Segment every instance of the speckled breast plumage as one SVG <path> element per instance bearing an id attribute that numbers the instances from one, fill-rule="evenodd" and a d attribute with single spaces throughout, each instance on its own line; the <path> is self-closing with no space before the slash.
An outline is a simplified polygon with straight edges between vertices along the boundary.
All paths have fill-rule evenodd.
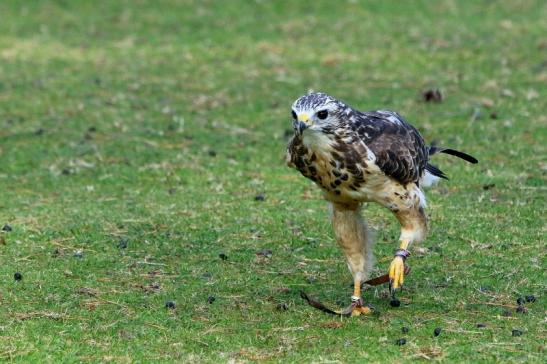
<path id="1" fill-rule="evenodd" d="M 337 196 L 351 194 L 359 191 L 366 182 L 366 176 L 371 173 L 367 168 L 367 161 L 362 158 L 367 154 L 366 148 L 361 142 L 350 137 L 344 137 L 332 134 L 327 136 L 319 145 L 305 143 L 303 136 L 294 136 L 288 147 L 287 161 L 290 166 L 297 169 L 304 176 L 313 181 L 326 192 L 333 194 Z"/>

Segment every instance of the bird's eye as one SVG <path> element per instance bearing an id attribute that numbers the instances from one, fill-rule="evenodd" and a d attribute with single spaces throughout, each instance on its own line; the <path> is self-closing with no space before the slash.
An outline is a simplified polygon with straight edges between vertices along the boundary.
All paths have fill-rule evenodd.
<path id="1" fill-rule="evenodd" d="M 317 113 L 317 117 L 322 120 L 327 118 L 328 116 L 328 110 L 322 110 L 318 112 Z"/>
<path id="2" fill-rule="evenodd" d="M 293 109 L 291 114 L 292 116 L 292 118 L 296 120 L 297 119 L 297 115 L 295 111 Z"/>

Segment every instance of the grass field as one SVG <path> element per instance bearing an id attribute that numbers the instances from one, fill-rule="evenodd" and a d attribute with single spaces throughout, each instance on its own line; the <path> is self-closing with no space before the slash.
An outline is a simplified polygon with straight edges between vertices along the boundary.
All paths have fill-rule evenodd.
<path id="1" fill-rule="evenodd" d="M 243 1 L 10 1 L 0 1 L 0 226 L 7 225 L 0 235 L 0 360 L 19 362 L 406 362 L 415 359 L 451 362 L 544 362 L 546 337 L 545 272 L 545 212 L 547 61 L 547 5 L 542 1 L 335 2 Z M 325 91 L 363 110 L 382 108 L 400 111 L 428 140 L 471 153 L 481 161 L 476 167 L 445 155 L 434 160 L 452 179 L 428 191 L 431 228 L 428 239 L 414 251 L 400 309 L 389 307 L 386 286 L 368 290 L 364 295 L 378 312 L 367 318 L 338 319 L 310 308 L 299 296 L 300 289 L 336 308 L 348 304 L 352 279 L 331 232 L 327 207 L 316 187 L 283 164 L 283 155 L 291 126 L 290 103 L 310 88 Z M 385 272 L 397 243 L 398 223 L 389 213 L 371 204 L 364 213 L 377 234 L 377 274 Z M 425 103 L 420 92 L 438 87 L 445 97 L 442 103 Z M 534 294 L 538 301 L 526 304 L 527 313 L 516 312 L 516 298 Z M 438 338 L 432 335 L 437 326 L 443 329 Z M 166 301 L 174 301 L 175 309 L 165 308 Z M 407 345 L 394 345 L 403 337 Z"/>

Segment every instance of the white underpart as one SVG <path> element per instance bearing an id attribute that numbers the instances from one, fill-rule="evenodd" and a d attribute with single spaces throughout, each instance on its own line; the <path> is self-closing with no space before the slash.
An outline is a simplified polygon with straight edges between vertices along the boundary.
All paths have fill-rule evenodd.
<path id="1" fill-rule="evenodd" d="M 427 207 L 427 203 L 425 195 L 422 189 L 416 186 L 415 191 L 415 192 L 419 199 L 419 203 L 422 208 L 423 208 Z"/>
<path id="2" fill-rule="evenodd" d="M 434 175 L 433 175 L 427 171 L 425 173 L 420 180 L 420 186 L 425 187 L 429 187 L 439 182 L 440 178 Z"/>
<path id="3" fill-rule="evenodd" d="M 429 187 L 437 183 L 440 179 L 439 177 L 433 175 L 427 171 L 426 171 L 424 175 L 422 177 L 419 182 L 420 187 L 416 187 L 416 192 L 418 196 L 420 201 L 420 204 L 424 209 L 427 205 L 427 203 L 425 195 L 423 192 L 422 187 Z"/>

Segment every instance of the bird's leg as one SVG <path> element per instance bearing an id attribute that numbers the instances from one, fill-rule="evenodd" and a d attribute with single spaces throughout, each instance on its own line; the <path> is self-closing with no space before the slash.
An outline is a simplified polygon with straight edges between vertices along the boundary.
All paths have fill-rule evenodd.
<path id="1" fill-rule="evenodd" d="M 361 284 L 372 265 L 372 240 L 368 231 L 366 224 L 361 216 L 358 204 L 349 204 L 333 203 L 332 216 L 333 226 L 337 242 L 345 254 L 349 268 L 354 278 L 354 291 L 351 299 L 352 303 L 347 312 L 353 316 L 371 313 L 371 309 L 365 305 L 361 293 Z"/>
<path id="2" fill-rule="evenodd" d="M 401 231 L 399 248 L 395 252 L 394 257 L 390 265 L 389 270 L 390 286 L 392 293 L 403 285 L 405 270 L 405 260 L 411 255 L 407 248 L 414 242 L 422 241 L 425 237 L 427 229 L 427 220 L 423 209 L 420 205 L 413 208 L 397 211 L 396 216 L 401 225 Z"/>
<path id="3" fill-rule="evenodd" d="M 361 285 L 362 281 L 359 277 L 359 279 L 354 279 L 354 290 L 353 294 L 351 298 L 352 304 L 351 303 L 352 310 L 351 315 L 354 316 L 362 315 L 367 315 L 372 313 L 372 308 L 364 304 L 364 300 L 361 296 Z"/>

